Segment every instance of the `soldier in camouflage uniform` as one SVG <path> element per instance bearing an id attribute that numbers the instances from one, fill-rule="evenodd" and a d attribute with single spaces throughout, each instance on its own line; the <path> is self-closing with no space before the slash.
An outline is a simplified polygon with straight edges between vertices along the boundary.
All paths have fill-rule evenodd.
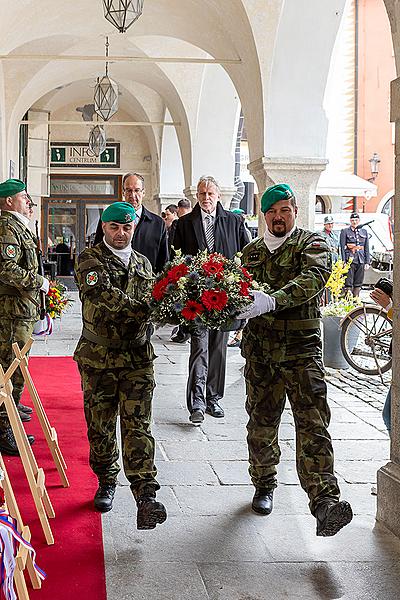
<path id="1" fill-rule="evenodd" d="M 29 228 L 29 221 L 32 215 L 31 204 L 24 182 L 14 179 L 10 179 L 0 184 L 0 207 L 1 211 L 0 222 L 0 362 L 4 370 L 8 368 L 15 357 L 11 346 L 16 341 L 21 348 L 31 337 L 34 324 L 39 319 L 39 290 L 47 292 L 49 288 L 49 281 L 38 274 L 37 240 Z M 18 455 L 18 449 L 3 404 L 0 408 L 0 451 L 5 454 Z M 29 421 L 32 409 L 21 404 L 20 401 L 24 386 L 24 382 L 21 371 L 17 369 L 12 377 L 13 389 L 13 397 L 23 421 Z M 29 443 L 33 443 L 33 436 L 28 436 Z"/>
<path id="2" fill-rule="evenodd" d="M 273 491 L 277 485 L 276 466 L 279 462 L 278 430 L 287 394 L 293 413 L 296 430 L 296 466 L 301 485 L 308 495 L 310 510 L 317 520 L 317 535 L 326 536 L 334 535 L 352 519 L 352 512 L 349 503 L 339 500 L 340 493 L 334 471 L 333 449 L 327 428 L 330 420 L 330 412 L 327 402 L 327 389 L 324 377 L 320 332 L 320 299 L 331 271 L 331 254 L 326 242 L 320 235 L 296 227 L 297 208 L 292 190 L 285 183 L 270 187 L 262 196 L 261 209 L 265 216 L 267 227 L 265 236 L 250 243 L 244 250 L 243 263 L 257 281 L 264 284 L 264 290 L 253 291 L 254 303 L 238 317 L 250 319 L 243 336 L 242 353 L 246 360 L 245 374 L 247 391 L 249 473 L 256 489 L 252 505 L 254 511 L 261 514 L 270 514 L 273 504 Z"/>
<path id="3" fill-rule="evenodd" d="M 137 529 L 151 529 L 166 519 L 166 508 L 154 499 L 159 488 L 154 461 L 155 443 L 151 433 L 151 410 L 154 382 L 153 361 L 155 357 L 151 343 L 145 338 L 149 319 L 149 308 L 145 298 L 152 287 L 153 277 L 150 261 L 131 247 L 135 209 L 125 202 L 115 202 L 102 213 L 104 239 L 97 246 L 85 250 L 79 255 L 75 275 L 82 303 L 83 331 L 74 354 L 80 370 L 84 395 L 84 407 L 90 447 L 90 466 L 100 481 L 94 500 L 95 508 L 101 512 L 111 511 L 119 471 L 116 432 L 117 415 L 119 410 L 122 444 L 122 453 L 124 470 L 137 504 Z"/>

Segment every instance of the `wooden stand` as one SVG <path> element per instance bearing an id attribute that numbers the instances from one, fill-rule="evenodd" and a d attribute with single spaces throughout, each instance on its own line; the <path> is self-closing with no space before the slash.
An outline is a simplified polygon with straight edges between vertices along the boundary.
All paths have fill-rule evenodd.
<path id="1" fill-rule="evenodd" d="M 11 376 L 18 367 L 20 363 L 20 359 L 15 359 L 5 374 L 0 364 L 0 405 L 4 402 L 5 407 L 16 442 L 31 492 L 43 530 L 47 544 L 51 545 L 55 541 L 47 518 L 54 518 L 55 514 L 45 486 L 45 475 L 43 469 L 38 467 L 37 463 L 22 423 L 12 395 L 12 389 Z"/>
<path id="2" fill-rule="evenodd" d="M 16 564 L 14 574 L 14 581 L 17 594 L 19 600 L 29 600 L 29 596 L 24 575 L 24 569 L 27 568 L 33 589 L 40 589 L 42 582 L 34 569 L 32 557 L 24 546 L 20 545 L 16 557 Z M 0 467 L 4 474 L 4 478 L 2 482 L 5 498 L 7 511 L 17 522 L 17 529 L 25 540 L 31 542 L 31 533 L 29 527 L 23 524 L 22 519 L 2 457 L 0 453 Z"/>
<path id="3" fill-rule="evenodd" d="M 59 475 L 63 487 L 69 487 L 69 482 L 66 473 L 67 466 L 64 459 L 58 444 L 58 439 L 56 429 L 51 426 L 29 371 L 27 354 L 32 346 L 33 341 L 31 338 L 21 350 L 16 342 L 12 346 L 13 350 L 16 357 L 19 361 L 19 368 L 21 369 L 25 384 L 29 392 L 31 398 L 40 424 Z"/>

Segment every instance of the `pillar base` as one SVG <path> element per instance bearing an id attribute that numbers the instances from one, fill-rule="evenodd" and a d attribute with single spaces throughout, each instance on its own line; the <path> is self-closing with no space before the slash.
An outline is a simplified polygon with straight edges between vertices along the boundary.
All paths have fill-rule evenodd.
<path id="1" fill-rule="evenodd" d="M 176 194 L 158 194 L 153 197 L 153 201 L 154 205 L 158 207 L 158 212 L 160 213 L 165 210 L 168 205 L 173 204 L 177 205 L 179 201 L 184 198 L 184 195 L 178 193 Z"/>
<path id="2" fill-rule="evenodd" d="M 377 510 L 376 519 L 395 535 L 400 538 L 400 465 L 393 462 L 389 462 L 377 471 L 377 485 L 378 489 L 377 504 Z"/>

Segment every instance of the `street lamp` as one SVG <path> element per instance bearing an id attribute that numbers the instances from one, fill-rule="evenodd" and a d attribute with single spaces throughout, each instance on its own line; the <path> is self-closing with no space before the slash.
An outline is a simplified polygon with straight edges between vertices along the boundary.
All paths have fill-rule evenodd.
<path id="1" fill-rule="evenodd" d="M 104 15 L 106 19 L 116 27 L 120 33 L 123 33 L 142 15 L 144 0 L 103 0 Z"/>
<path id="2" fill-rule="evenodd" d="M 101 117 L 104 121 L 108 121 L 118 110 L 118 84 L 108 77 L 108 67 L 109 45 L 109 39 L 107 35 L 106 39 L 105 50 L 106 61 L 105 66 L 105 75 L 101 78 L 98 77 L 94 92 L 94 109 L 97 115 Z"/>
<path id="3" fill-rule="evenodd" d="M 381 162 L 378 154 L 374 152 L 372 157 L 369 160 L 370 165 L 370 169 L 372 177 L 368 181 L 374 182 L 379 172 L 379 163 Z"/>
<path id="4" fill-rule="evenodd" d="M 106 147 L 106 135 L 104 129 L 104 127 L 100 125 L 95 125 L 90 131 L 88 142 L 88 153 L 98 157 L 105 151 Z"/>

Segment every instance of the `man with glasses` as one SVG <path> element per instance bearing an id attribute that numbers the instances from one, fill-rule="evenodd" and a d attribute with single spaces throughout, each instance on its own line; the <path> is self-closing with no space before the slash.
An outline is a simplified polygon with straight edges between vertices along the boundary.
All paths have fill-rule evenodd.
<path id="1" fill-rule="evenodd" d="M 134 250 L 144 255 L 150 262 L 155 273 L 160 272 L 169 258 L 167 233 L 165 225 L 161 217 L 150 211 L 143 205 L 143 199 L 145 195 L 144 177 L 138 173 L 128 173 L 124 175 L 122 182 L 124 200 L 133 206 L 136 212 L 135 227 L 132 242 L 132 246 Z M 103 233 L 100 220 L 99 220 L 94 245 L 97 245 L 103 238 Z"/>

